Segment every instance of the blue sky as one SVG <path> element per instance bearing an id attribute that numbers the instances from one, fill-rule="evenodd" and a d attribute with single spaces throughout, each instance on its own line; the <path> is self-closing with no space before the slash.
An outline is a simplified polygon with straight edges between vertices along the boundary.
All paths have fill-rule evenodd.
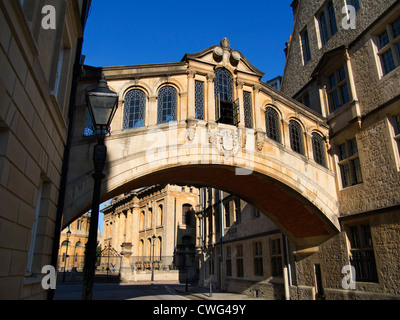
<path id="1" fill-rule="evenodd" d="M 195 53 L 214 45 L 219 44 L 222 38 L 226 37 L 230 40 L 232 49 L 238 50 L 257 68 L 266 74 L 262 80 L 266 81 L 284 73 L 285 58 L 284 49 L 293 27 L 293 14 L 290 5 L 293 0 L 281 0 L 277 1 L 263 0 L 255 0 L 239 1 L 235 0 L 169 1 L 94 0 L 92 6 L 86 27 L 83 53 L 86 57 L 85 64 L 93 66 L 110 66 L 174 62 L 180 61 L 186 53 Z"/>

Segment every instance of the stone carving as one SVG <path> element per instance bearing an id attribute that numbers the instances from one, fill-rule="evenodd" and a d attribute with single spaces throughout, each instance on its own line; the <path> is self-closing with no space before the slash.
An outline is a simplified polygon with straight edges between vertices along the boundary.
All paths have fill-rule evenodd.
<path id="1" fill-rule="evenodd" d="M 242 136 L 240 130 L 233 131 L 226 129 L 220 129 L 222 130 L 215 129 L 211 130 L 209 129 L 209 139 L 210 143 L 217 147 L 220 152 L 226 159 L 230 158 L 238 152 L 242 145 Z"/>
<path id="2" fill-rule="evenodd" d="M 263 150 L 266 138 L 266 136 L 264 132 L 260 131 L 256 131 L 256 147 L 259 152 L 261 152 Z"/>
<path id="3" fill-rule="evenodd" d="M 197 120 L 195 119 L 187 119 L 186 122 L 187 123 L 186 130 L 186 136 L 187 140 L 192 141 L 194 140 L 196 133 L 197 124 Z"/>

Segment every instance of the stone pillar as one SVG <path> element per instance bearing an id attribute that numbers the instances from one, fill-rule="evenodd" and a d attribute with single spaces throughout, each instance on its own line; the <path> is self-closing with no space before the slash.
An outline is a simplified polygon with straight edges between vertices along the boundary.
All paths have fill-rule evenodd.
<path id="1" fill-rule="evenodd" d="M 305 156 L 309 158 L 310 159 L 314 159 L 312 144 L 312 135 L 308 132 L 304 132 L 305 140 L 305 147 L 304 145 L 305 152 Z"/>
<path id="2" fill-rule="evenodd" d="M 196 71 L 191 69 L 187 69 L 188 79 L 188 91 L 187 102 L 188 100 L 187 107 L 187 119 L 194 119 L 195 117 L 195 77 Z"/>
<path id="3" fill-rule="evenodd" d="M 147 124 L 149 127 L 157 125 L 157 96 L 150 96 L 149 99 L 149 106 L 147 111 L 148 117 L 148 122 Z"/>
<path id="4" fill-rule="evenodd" d="M 254 116 L 255 122 L 254 126 L 256 130 L 257 131 L 261 132 L 265 132 L 266 131 L 265 126 L 265 124 L 263 124 L 261 110 L 259 95 L 259 94 L 261 87 L 259 84 L 255 84 L 253 90 L 254 90 L 253 94 L 254 104 Z"/>
<path id="5" fill-rule="evenodd" d="M 289 121 L 285 120 L 287 119 L 282 119 L 282 144 L 286 147 L 290 148 L 290 140 L 289 125 Z"/>
<path id="6" fill-rule="evenodd" d="M 125 241 L 128 242 L 132 242 L 132 209 L 128 209 L 126 212 L 126 228 L 125 235 L 126 233 Z"/>
<path id="7" fill-rule="evenodd" d="M 215 107 L 215 98 L 214 85 L 214 81 L 215 75 L 213 74 L 207 74 L 207 116 L 206 120 L 208 120 L 208 122 L 215 122 L 216 120 Z"/>
<path id="8" fill-rule="evenodd" d="M 132 271 L 131 268 L 132 245 L 132 243 L 128 242 L 124 242 L 121 246 L 122 249 L 121 254 L 122 255 L 121 260 L 121 266 L 120 270 L 121 270 L 120 274 L 122 283 L 123 282 L 127 282 L 131 280 Z"/>
<path id="9" fill-rule="evenodd" d="M 239 128 L 245 128 L 245 119 L 244 108 L 243 91 L 243 87 L 244 83 L 242 81 L 238 80 L 237 81 L 237 87 L 236 85 L 237 92 L 237 96 L 239 100 L 239 111 L 240 119 Z"/>

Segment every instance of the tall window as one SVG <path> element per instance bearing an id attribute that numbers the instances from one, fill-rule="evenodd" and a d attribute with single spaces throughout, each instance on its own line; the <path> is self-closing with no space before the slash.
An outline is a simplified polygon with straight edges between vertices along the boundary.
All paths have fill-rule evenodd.
<path id="1" fill-rule="evenodd" d="M 233 81 L 231 73 L 226 69 L 222 68 L 218 68 L 215 72 L 214 86 L 215 90 L 215 97 L 218 99 L 226 101 L 233 102 Z"/>
<path id="2" fill-rule="evenodd" d="M 282 259 L 281 242 L 279 238 L 278 239 L 274 239 L 270 240 L 271 254 L 271 275 L 274 276 L 278 276 L 283 274 L 282 261 Z"/>
<path id="3" fill-rule="evenodd" d="M 200 120 L 204 120 L 204 82 L 195 80 L 195 118 Z"/>
<path id="4" fill-rule="evenodd" d="M 162 225 L 163 217 L 163 205 L 160 204 L 158 207 L 157 218 L 157 225 L 160 226 Z"/>
<path id="5" fill-rule="evenodd" d="M 243 277 L 244 275 L 243 255 L 243 244 L 242 246 L 241 244 L 236 246 L 236 267 L 237 277 Z"/>
<path id="6" fill-rule="evenodd" d="M 192 206 L 189 204 L 184 204 L 182 207 L 182 224 L 185 225 L 191 225 L 191 216 Z"/>
<path id="7" fill-rule="evenodd" d="M 321 41 L 322 45 L 326 44 L 327 41 L 336 33 L 338 29 L 337 28 L 336 19 L 334 9 L 332 2 L 330 2 L 327 6 L 323 8 L 321 12 L 319 13 L 318 18 L 319 28 Z"/>
<path id="8" fill-rule="evenodd" d="M 378 34 L 376 38 L 376 42 L 380 59 L 382 70 L 383 76 L 389 73 L 400 65 L 400 16 L 393 23 L 387 24 L 385 30 Z"/>
<path id="9" fill-rule="evenodd" d="M 325 167 L 327 166 L 326 161 L 325 150 L 323 138 L 317 133 L 313 133 L 312 136 L 312 144 L 314 159 L 317 163 Z"/>
<path id="10" fill-rule="evenodd" d="M 226 275 L 228 276 L 232 276 L 232 251 L 231 246 L 227 246 L 226 249 Z"/>
<path id="11" fill-rule="evenodd" d="M 270 107 L 267 107 L 265 112 L 266 128 L 267 137 L 277 142 L 281 143 L 281 135 L 278 112 L 274 109 Z"/>
<path id="12" fill-rule="evenodd" d="M 227 228 L 231 226 L 230 215 L 230 202 L 228 201 L 224 203 L 225 219 L 225 227 Z"/>
<path id="13" fill-rule="evenodd" d="M 231 73 L 226 69 L 222 68 L 218 68 L 215 72 L 214 86 L 215 90 L 216 108 L 216 118 L 218 123 L 222 123 L 232 125 L 238 125 L 239 121 L 239 106 L 237 101 L 234 101 L 233 88 L 233 79 Z"/>
<path id="14" fill-rule="evenodd" d="M 263 274 L 263 267 L 262 248 L 262 242 L 259 241 L 254 243 L 254 274 L 257 276 L 262 276 Z"/>
<path id="15" fill-rule="evenodd" d="M 291 146 L 292 150 L 300 154 L 304 155 L 303 131 L 300 125 L 297 121 L 291 120 L 289 123 L 290 138 Z"/>
<path id="16" fill-rule="evenodd" d="M 333 112 L 346 103 L 350 100 L 348 88 L 347 84 L 345 68 L 343 66 L 333 72 L 329 77 L 329 89 L 328 93 L 330 106 L 330 111 Z"/>
<path id="17" fill-rule="evenodd" d="M 303 63 L 306 64 L 310 59 L 311 61 L 311 54 L 309 38 L 307 28 L 306 28 L 300 33 L 302 49 L 303 59 Z"/>
<path id="18" fill-rule="evenodd" d="M 140 90 L 135 89 L 128 92 L 125 96 L 124 107 L 123 129 L 138 128 L 144 126 L 145 104 L 146 97 L 144 92 Z"/>
<path id="19" fill-rule="evenodd" d="M 361 225 L 351 226 L 349 229 L 348 235 L 351 248 L 350 249 L 350 260 L 351 264 L 355 267 L 356 273 L 356 281 L 369 282 L 377 282 L 378 280 L 376 265 L 374 254 L 373 245 L 370 227 L 368 224 L 363 224 Z"/>
<path id="20" fill-rule="evenodd" d="M 235 198 L 234 202 L 235 206 L 236 223 L 241 223 L 242 219 L 242 216 L 240 204 L 240 199 L 236 198 Z"/>
<path id="21" fill-rule="evenodd" d="M 246 91 L 243 92 L 244 109 L 245 127 L 247 128 L 251 128 L 253 127 L 252 114 L 252 104 L 251 93 Z"/>
<path id="22" fill-rule="evenodd" d="M 343 188 L 358 184 L 363 182 L 362 177 L 361 167 L 359 158 L 356 137 L 338 146 L 339 165 L 341 174 Z"/>
<path id="23" fill-rule="evenodd" d="M 158 97 L 158 104 L 157 123 L 159 124 L 166 123 L 177 120 L 177 93 L 176 89 L 171 86 L 164 86 L 159 90 Z"/>

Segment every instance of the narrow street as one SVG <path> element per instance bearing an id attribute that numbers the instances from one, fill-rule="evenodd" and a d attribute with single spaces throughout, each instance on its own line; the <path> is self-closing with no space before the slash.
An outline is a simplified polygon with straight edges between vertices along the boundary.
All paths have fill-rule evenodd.
<path id="1" fill-rule="evenodd" d="M 190 296 L 179 295 L 179 292 L 185 292 L 185 286 L 177 284 L 156 284 L 130 285 L 111 283 L 95 283 L 93 295 L 93 300 L 192 300 L 196 297 Z M 55 296 L 55 300 L 81 300 L 82 288 L 82 284 L 69 284 L 67 285 L 57 285 Z"/>

